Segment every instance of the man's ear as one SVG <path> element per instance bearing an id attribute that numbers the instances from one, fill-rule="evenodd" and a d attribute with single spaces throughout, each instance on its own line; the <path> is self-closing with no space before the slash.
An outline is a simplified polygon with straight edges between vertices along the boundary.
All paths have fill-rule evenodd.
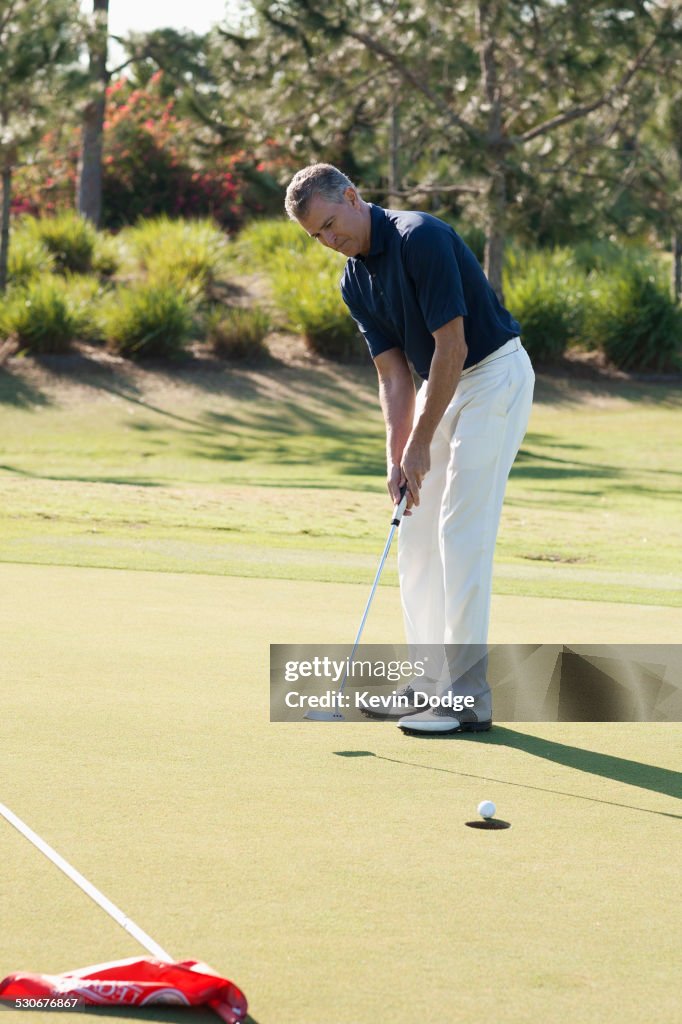
<path id="1" fill-rule="evenodd" d="M 356 190 L 352 186 L 348 186 L 344 191 L 344 197 L 347 199 L 351 206 L 356 206 L 359 198 Z"/>

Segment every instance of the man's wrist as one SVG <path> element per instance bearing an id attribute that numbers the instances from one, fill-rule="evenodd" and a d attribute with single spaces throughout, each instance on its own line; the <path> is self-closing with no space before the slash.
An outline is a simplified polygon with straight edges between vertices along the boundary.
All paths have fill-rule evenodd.
<path id="1" fill-rule="evenodd" d="M 410 439 L 411 443 L 429 446 L 432 442 L 435 429 L 431 429 L 424 423 L 420 422 L 415 426 Z"/>

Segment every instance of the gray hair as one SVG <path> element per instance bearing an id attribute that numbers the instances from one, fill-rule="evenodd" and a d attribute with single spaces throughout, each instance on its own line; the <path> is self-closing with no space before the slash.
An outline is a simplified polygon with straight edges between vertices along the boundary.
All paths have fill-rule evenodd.
<path id="1" fill-rule="evenodd" d="M 355 187 L 349 178 L 332 164 L 316 163 L 303 168 L 295 174 L 288 186 L 285 199 L 285 209 L 290 219 L 297 220 L 305 216 L 310 203 L 314 196 L 319 196 L 324 199 L 336 203 L 341 203 L 346 189 Z"/>

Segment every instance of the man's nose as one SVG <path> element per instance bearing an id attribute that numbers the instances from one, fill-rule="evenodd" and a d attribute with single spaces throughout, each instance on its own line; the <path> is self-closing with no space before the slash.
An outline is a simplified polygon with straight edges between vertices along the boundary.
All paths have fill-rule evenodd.
<path id="1" fill-rule="evenodd" d="M 328 229 L 321 233 L 321 237 L 324 244 L 329 247 L 335 248 L 336 237 L 334 230 Z"/>

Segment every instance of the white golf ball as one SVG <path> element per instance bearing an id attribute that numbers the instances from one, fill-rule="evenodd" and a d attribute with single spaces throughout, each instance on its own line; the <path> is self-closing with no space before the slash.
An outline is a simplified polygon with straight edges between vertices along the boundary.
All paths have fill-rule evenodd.
<path id="1" fill-rule="evenodd" d="M 492 801 L 484 800 L 478 806 L 478 814 L 485 819 L 492 818 L 495 814 L 496 810 L 496 806 Z"/>

